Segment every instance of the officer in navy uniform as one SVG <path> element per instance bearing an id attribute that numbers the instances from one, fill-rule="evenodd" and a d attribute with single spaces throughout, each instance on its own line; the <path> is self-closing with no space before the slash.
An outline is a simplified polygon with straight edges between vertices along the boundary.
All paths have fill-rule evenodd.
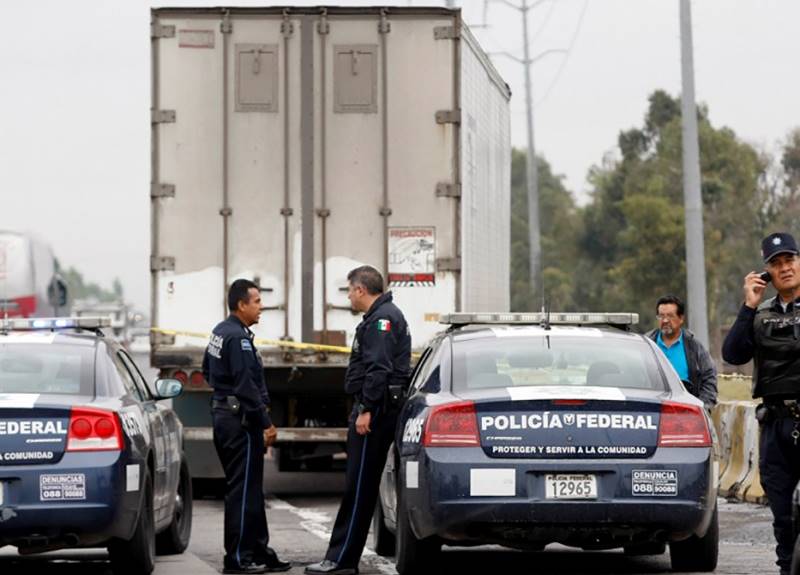
<path id="1" fill-rule="evenodd" d="M 389 398 L 389 386 L 407 386 L 410 375 L 411 340 L 407 323 L 402 313 L 392 302 L 392 292 L 383 293 L 383 278 L 377 270 L 369 266 L 361 266 L 348 273 L 348 297 L 354 310 L 365 313 L 362 322 L 357 326 L 345 382 L 345 391 L 354 398 L 354 406 L 347 435 L 347 456 L 346 489 L 336 518 L 325 559 L 306 568 L 306 574 L 350 575 L 357 573 L 360 557 L 364 548 L 377 498 L 380 479 L 390 445 L 393 440 L 400 406 L 392 404 Z"/>
<path id="2" fill-rule="evenodd" d="M 260 290 L 256 284 L 248 280 L 238 279 L 230 286 L 228 297 L 229 317 L 214 328 L 203 359 L 203 374 L 213 389 L 212 406 L 214 444 L 225 474 L 226 486 L 224 513 L 224 538 L 225 552 L 223 573 L 253 574 L 289 570 L 292 564 L 280 560 L 273 549 L 268 546 L 269 536 L 265 511 L 263 488 L 263 449 L 274 442 L 278 433 L 270 418 L 268 410 L 270 401 L 265 382 L 262 362 L 253 342 L 254 336 L 249 327 L 258 322 L 261 310 Z"/>
<path id="3" fill-rule="evenodd" d="M 745 277 L 744 288 L 745 301 L 723 345 L 723 357 L 729 364 L 740 365 L 754 359 L 753 397 L 762 399 L 763 403 L 757 407 L 756 414 L 760 424 L 760 453 L 759 466 L 762 485 L 768 498 L 772 513 L 777 559 L 781 575 L 789 575 L 793 551 L 792 498 L 793 491 L 800 478 L 800 352 L 800 321 L 798 293 L 800 286 L 800 258 L 795 240 L 789 233 L 772 233 L 762 241 L 762 257 L 770 278 L 762 277 L 761 273 L 751 272 Z M 777 296 L 761 302 L 768 281 L 772 281 L 777 292 Z"/>

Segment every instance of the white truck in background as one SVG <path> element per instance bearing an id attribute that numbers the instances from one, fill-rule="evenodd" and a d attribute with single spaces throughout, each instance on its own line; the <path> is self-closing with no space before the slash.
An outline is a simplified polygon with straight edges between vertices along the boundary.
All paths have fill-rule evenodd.
<path id="1" fill-rule="evenodd" d="M 153 367 L 186 381 L 186 392 L 173 403 L 185 426 L 185 446 L 193 478 L 223 477 L 211 444 L 210 389 L 199 370 L 208 332 L 227 315 L 226 290 L 235 278 L 252 278 L 261 288 L 264 307 L 255 337 L 310 344 L 303 349 L 260 345 L 279 435 L 279 461 L 282 469 L 324 469 L 342 449 L 350 406 L 342 385 L 348 355 L 330 352 L 312 344 L 350 346 L 359 318 L 351 312 L 346 295 L 348 270 L 366 263 L 381 269 L 409 323 L 415 349 L 420 349 L 439 329 L 438 314 L 455 311 L 506 311 L 509 305 L 510 175 L 511 168 L 509 90 L 462 20 L 460 11 L 441 8 L 269 7 L 263 8 L 158 8 L 152 10 L 152 183 L 152 308 L 151 359 Z"/>
<path id="2" fill-rule="evenodd" d="M 66 314 L 67 294 L 66 285 L 57 272 L 55 258 L 49 244 L 29 234 L 10 231 L 0 231 L 0 320 L 4 317 L 51 317 Z"/>

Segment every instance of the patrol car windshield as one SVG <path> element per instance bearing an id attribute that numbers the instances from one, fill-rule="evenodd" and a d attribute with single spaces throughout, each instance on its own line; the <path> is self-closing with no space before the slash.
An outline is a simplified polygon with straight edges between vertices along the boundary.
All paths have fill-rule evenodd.
<path id="1" fill-rule="evenodd" d="M 653 352 L 645 342 L 634 339 L 621 341 L 617 338 L 604 338 L 596 331 L 597 337 L 554 335 L 526 337 L 489 337 L 458 341 L 453 345 L 453 389 L 502 388 L 516 386 L 593 386 L 663 390 L 666 385 L 659 372 Z"/>
<path id="2" fill-rule="evenodd" d="M 14 393 L 91 394 L 93 383 L 94 347 L 84 346 L 49 344 L 30 344 L 0 343 L 0 394 Z"/>

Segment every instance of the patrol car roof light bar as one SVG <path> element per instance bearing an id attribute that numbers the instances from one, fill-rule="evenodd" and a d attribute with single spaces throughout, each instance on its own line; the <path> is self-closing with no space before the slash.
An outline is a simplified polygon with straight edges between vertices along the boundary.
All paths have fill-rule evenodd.
<path id="1" fill-rule="evenodd" d="M 483 325 L 501 324 L 506 325 L 541 325 L 545 321 L 550 325 L 607 325 L 625 327 L 638 323 L 639 318 L 637 313 L 573 313 L 569 312 L 553 313 L 496 313 L 486 312 L 468 313 L 458 313 L 444 314 L 440 316 L 440 323 L 456 326 L 476 324 Z"/>
<path id="2" fill-rule="evenodd" d="M 58 318 L 10 318 L 0 320 L 0 332 L 17 331 L 53 331 L 61 329 L 82 329 L 96 331 L 102 328 L 111 326 L 111 319 L 107 317 L 60 317 Z"/>

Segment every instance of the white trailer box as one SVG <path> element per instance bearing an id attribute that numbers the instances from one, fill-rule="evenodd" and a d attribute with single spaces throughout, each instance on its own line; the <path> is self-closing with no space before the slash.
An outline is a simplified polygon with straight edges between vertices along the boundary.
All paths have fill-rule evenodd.
<path id="1" fill-rule="evenodd" d="M 269 8 L 161 8 L 152 10 L 152 322 L 156 330 L 152 338 L 153 364 L 167 371 L 197 369 L 206 342 L 192 334 L 206 333 L 227 314 L 226 287 L 236 278 L 252 278 L 260 285 L 265 309 L 254 331 L 259 338 L 350 346 L 358 319 L 351 313 L 346 295 L 348 270 L 366 263 L 382 271 L 409 323 L 415 349 L 421 348 L 439 329 L 438 314 L 457 310 L 504 311 L 509 307 L 510 165 L 509 90 L 460 18 L 460 11 L 440 8 Z M 289 369 L 342 366 L 347 356 L 262 349 L 266 368 Z M 284 427 L 303 426 L 290 407 Z M 341 396 L 341 373 L 332 388 Z"/>

